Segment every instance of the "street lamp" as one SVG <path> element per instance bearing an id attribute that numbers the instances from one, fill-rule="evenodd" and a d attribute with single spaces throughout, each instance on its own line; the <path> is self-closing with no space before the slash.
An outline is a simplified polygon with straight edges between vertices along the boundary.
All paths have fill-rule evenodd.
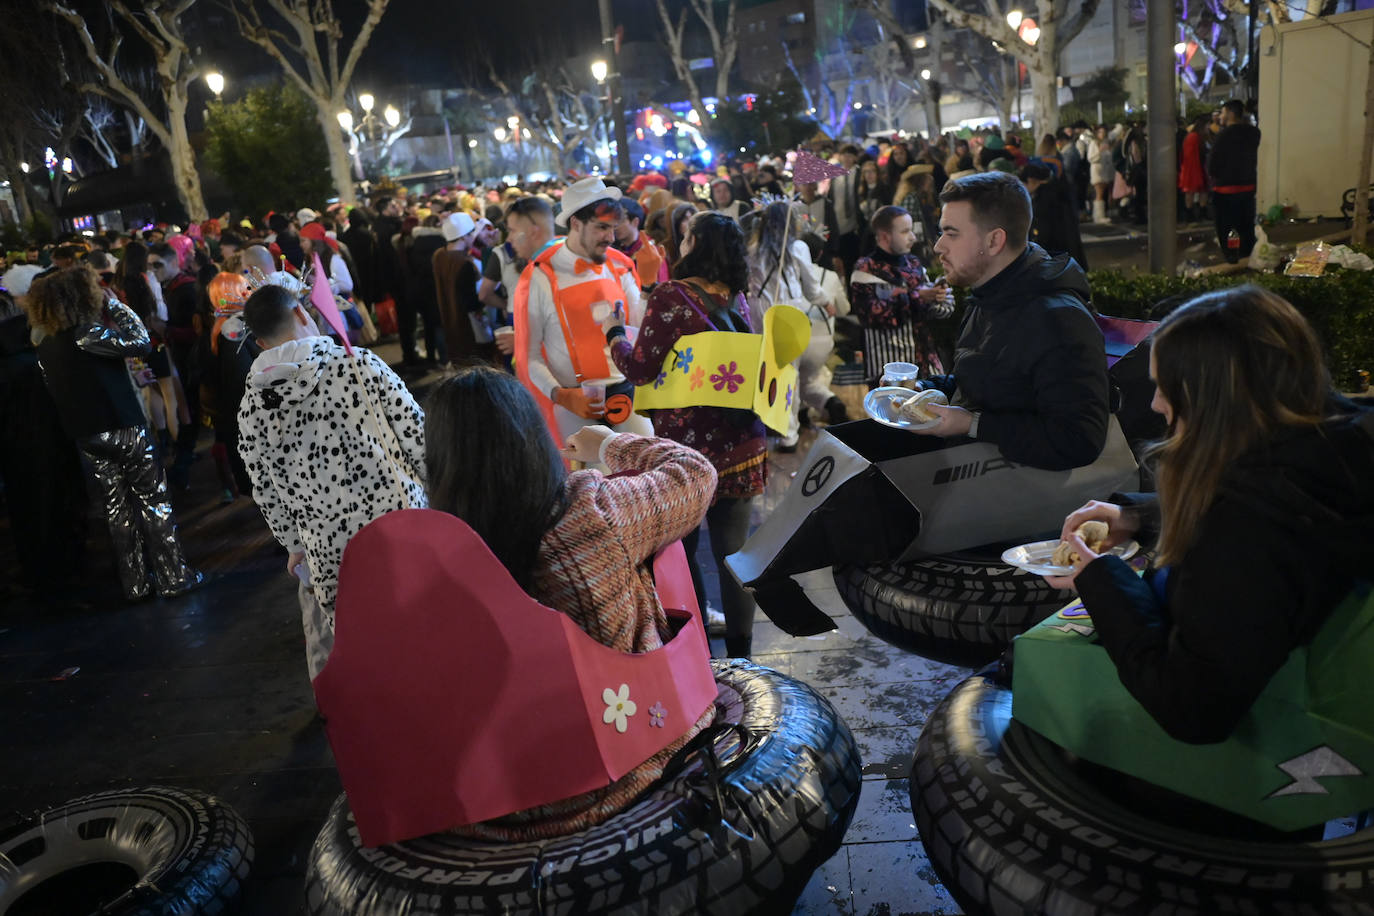
<path id="1" fill-rule="evenodd" d="M 590 65 L 591 74 L 599 86 L 605 89 L 605 94 L 597 97 L 602 107 L 602 129 L 606 139 L 606 155 L 608 172 L 614 171 L 614 166 L 610 157 L 611 128 L 605 117 L 612 104 L 611 93 L 605 83 L 609 70 L 608 63 L 603 59 L 598 59 Z"/>
<path id="2" fill-rule="evenodd" d="M 399 125 L 401 117 L 399 112 L 394 106 L 388 105 L 384 112 L 384 117 L 387 124 L 394 129 Z"/>
<path id="3" fill-rule="evenodd" d="M 224 76 L 218 72 L 211 72 L 205 75 L 205 80 L 208 87 L 217 98 L 222 94 L 225 84 Z"/>
<path id="4" fill-rule="evenodd" d="M 923 69 L 921 72 L 921 76 L 922 80 L 930 81 L 931 76 L 931 71 L 928 69 Z"/>
<path id="5" fill-rule="evenodd" d="M 498 126 L 493 131 L 493 135 L 498 142 L 505 142 L 507 135 L 506 128 Z"/>
<path id="6" fill-rule="evenodd" d="M 370 113 L 373 109 L 375 102 L 374 96 L 369 93 L 363 93 L 358 96 L 358 103 L 365 113 Z"/>
<path id="7" fill-rule="evenodd" d="M 471 149 L 475 149 L 479 145 L 477 140 L 474 138 L 468 139 L 468 147 Z"/>
<path id="8" fill-rule="evenodd" d="M 1173 46 L 1174 53 L 1178 56 L 1184 55 L 1187 49 L 1187 43 L 1180 41 Z"/>
<path id="9" fill-rule="evenodd" d="M 26 174 L 30 172 L 30 165 L 26 162 L 21 162 L 20 167 L 21 171 Z"/>
<path id="10" fill-rule="evenodd" d="M 1024 17 L 1023 12 L 1017 9 L 1013 9 L 1006 14 L 1006 21 L 1009 27 L 1013 30 L 1017 30 L 1021 24 Z"/>
<path id="11" fill-rule="evenodd" d="M 354 126 L 354 120 L 351 113 L 347 111 L 339 111 L 336 116 L 341 128 L 346 132 L 351 133 Z"/>
<path id="12" fill-rule="evenodd" d="M 69 157 L 64 157 L 61 162 L 61 168 L 64 173 L 70 175 L 73 170 L 73 160 Z"/>

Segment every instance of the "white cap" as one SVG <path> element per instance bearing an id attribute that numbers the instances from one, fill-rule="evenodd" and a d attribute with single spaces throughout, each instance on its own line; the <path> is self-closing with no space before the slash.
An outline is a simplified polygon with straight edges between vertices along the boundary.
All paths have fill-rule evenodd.
<path id="1" fill-rule="evenodd" d="M 298 226 L 303 226 L 318 219 L 319 214 L 311 208 L 302 208 L 296 212 L 295 217 Z"/>
<path id="2" fill-rule="evenodd" d="M 448 213 L 441 223 L 441 231 L 446 242 L 452 242 L 462 238 L 472 233 L 476 227 L 472 217 L 465 212 Z"/>
<path id="3" fill-rule="evenodd" d="M 567 227 L 569 217 L 590 204 L 602 201 L 619 201 L 622 197 L 622 193 L 618 187 L 607 187 L 600 178 L 590 177 L 580 180 L 567 187 L 562 196 L 562 209 L 556 220 L 556 226 Z"/>
<path id="4" fill-rule="evenodd" d="M 46 269 L 36 265 L 21 264 L 10 268 L 0 279 L 0 285 L 13 296 L 26 296 L 29 292 L 34 279 Z"/>

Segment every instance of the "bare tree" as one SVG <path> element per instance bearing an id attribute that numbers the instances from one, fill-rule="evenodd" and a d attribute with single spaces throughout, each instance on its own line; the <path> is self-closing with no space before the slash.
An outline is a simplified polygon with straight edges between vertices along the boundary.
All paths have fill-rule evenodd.
<path id="1" fill-rule="evenodd" d="M 317 118 L 326 139 L 332 177 L 342 203 L 356 203 L 356 193 L 349 166 L 349 156 L 337 119 L 338 112 L 343 110 L 348 90 L 359 59 L 391 0 L 368 0 L 366 16 L 341 64 L 340 45 L 343 40 L 343 26 L 333 10 L 332 0 L 228 0 L 242 35 L 264 49 L 316 106 Z M 258 8 L 261 1 L 284 22 L 290 34 L 265 23 Z"/>
<path id="2" fill-rule="evenodd" d="M 675 22 L 669 12 L 666 0 L 656 0 L 656 7 L 664 30 L 663 41 L 669 51 L 677 76 L 686 85 L 693 107 L 697 112 L 702 130 L 709 135 L 711 114 L 706 108 L 703 95 L 690 66 L 691 62 L 684 51 L 684 37 L 687 25 L 688 6 L 705 27 L 711 42 L 715 74 L 714 96 L 720 103 L 728 99 L 730 75 L 738 53 L 737 0 L 728 0 L 723 22 L 717 22 L 715 7 L 719 5 L 708 0 L 687 0 Z"/>
<path id="3" fill-rule="evenodd" d="M 885 129 L 896 130 L 902 118 L 920 95 L 920 91 L 910 79 L 897 54 L 889 42 L 880 42 L 872 45 L 864 52 L 864 68 L 871 76 L 870 101 Z"/>
<path id="4" fill-rule="evenodd" d="M 782 48 L 787 66 L 799 84 L 809 115 L 815 119 L 819 128 L 829 137 L 837 138 L 843 135 L 851 116 L 855 82 L 855 74 L 850 52 L 844 45 L 843 33 L 839 33 L 837 52 L 829 55 L 819 52 L 815 67 L 805 72 L 798 67 L 785 43 Z M 842 84 L 844 94 L 842 100 L 836 89 L 836 84 Z"/>
<path id="5" fill-rule="evenodd" d="M 1204 54 L 1203 68 L 1197 70 L 1180 57 L 1176 65 L 1182 80 L 1197 99 L 1208 92 L 1219 75 L 1234 83 L 1242 80 L 1250 65 L 1248 39 L 1250 20 L 1248 8 L 1234 6 L 1221 0 L 1180 0 L 1177 8 L 1179 33 L 1181 41 L 1192 43 L 1196 53 Z"/>
<path id="6" fill-rule="evenodd" d="M 86 141 L 106 165 L 113 169 L 119 166 L 119 155 L 109 134 L 116 129 L 121 119 L 119 113 L 109 100 L 99 97 L 88 99 L 82 114 L 83 122 L 78 131 L 78 136 Z"/>
<path id="7" fill-rule="evenodd" d="M 95 71 L 95 79 L 73 86 L 79 92 L 103 96 L 135 112 L 167 151 L 178 198 L 192 221 L 201 221 L 208 217 L 186 121 L 190 84 L 201 73 L 182 32 L 181 19 L 197 0 L 145 0 L 133 9 L 122 0 L 111 0 L 110 7 L 119 18 L 104 50 L 99 49 L 85 19 L 77 11 L 54 0 L 49 0 L 44 7 L 69 24 Z M 154 56 L 156 76 L 166 117 L 158 117 L 143 96 L 120 75 L 119 54 L 124 37 L 120 23 L 148 45 Z"/>
<path id="8" fill-rule="evenodd" d="M 570 166 L 572 153 L 585 142 L 595 139 L 600 112 L 600 102 L 590 95 L 579 90 L 565 68 L 544 65 L 527 74 L 515 92 L 493 66 L 488 66 L 491 83 L 500 91 L 502 102 L 510 113 L 520 120 L 516 129 L 531 131 L 529 138 L 521 137 L 521 142 L 531 142 L 551 152 L 561 169 Z M 548 55 L 539 54 L 540 59 L 547 59 Z"/>
<path id="9" fill-rule="evenodd" d="M 930 6 L 941 13 L 951 26 L 968 29 L 1000 45 L 1006 53 L 1025 64 L 1031 78 L 1034 123 L 1038 131 L 1054 130 L 1058 125 L 1058 100 L 1057 91 L 1060 56 L 1063 50 L 1083 29 L 1096 13 L 1100 0 L 1035 0 L 1034 26 L 1039 31 L 1024 36 L 1009 24 L 1006 15 L 1010 8 L 1002 6 L 1008 0 L 983 0 L 984 13 L 974 13 L 960 7 L 957 0 L 929 0 Z"/>

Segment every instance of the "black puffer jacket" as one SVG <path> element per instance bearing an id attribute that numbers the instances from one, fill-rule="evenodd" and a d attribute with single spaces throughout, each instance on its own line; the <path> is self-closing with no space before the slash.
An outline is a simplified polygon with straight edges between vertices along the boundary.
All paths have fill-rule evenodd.
<path id="1" fill-rule="evenodd" d="M 1291 429 L 1243 457 L 1224 475 L 1218 497 L 1203 518 L 1194 544 L 1161 582 L 1157 570 L 1140 579 L 1122 560 L 1106 555 L 1088 564 L 1076 579 L 1077 587 L 1123 684 L 1170 736 L 1191 743 L 1215 743 L 1228 737 L 1295 646 L 1306 645 L 1358 580 L 1374 583 L 1374 412 L 1340 400 L 1332 405 L 1334 417 L 1318 428 Z M 1148 522 L 1153 496 L 1117 500 L 1139 505 Z M 1141 540 L 1150 541 L 1148 523 Z"/>
<path id="2" fill-rule="evenodd" d="M 959 335 L 952 374 L 929 381 L 951 396 L 952 403 L 982 412 L 977 439 L 995 443 L 1007 459 L 1035 467 L 1057 471 L 1088 465 L 1098 458 L 1105 444 L 1109 418 L 1109 391 L 1104 339 L 1086 305 L 1091 294 L 1084 272 L 1065 253 L 1052 257 L 1032 242 L 1022 256 L 985 284 L 972 290 Z"/>

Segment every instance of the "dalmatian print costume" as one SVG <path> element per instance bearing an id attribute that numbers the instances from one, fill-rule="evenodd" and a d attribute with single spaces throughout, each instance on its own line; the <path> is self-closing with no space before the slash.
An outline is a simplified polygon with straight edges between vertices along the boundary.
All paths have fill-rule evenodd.
<path id="1" fill-rule="evenodd" d="M 290 551 L 305 553 L 310 585 L 301 584 L 301 599 L 311 677 L 317 673 L 332 646 L 333 614 L 339 566 L 348 539 L 372 520 L 395 509 L 427 506 L 424 482 L 423 412 L 400 378 L 373 352 L 355 347 L 356 368 L 342 347 L 324 336 L 288 342 L 260 354 L 253 364 L 239 412 L 240 450 L 253 482 L 253 497 L 276 539 Z M 362 379 L 366 394 L 359 391 L 358 378 Z"/>

